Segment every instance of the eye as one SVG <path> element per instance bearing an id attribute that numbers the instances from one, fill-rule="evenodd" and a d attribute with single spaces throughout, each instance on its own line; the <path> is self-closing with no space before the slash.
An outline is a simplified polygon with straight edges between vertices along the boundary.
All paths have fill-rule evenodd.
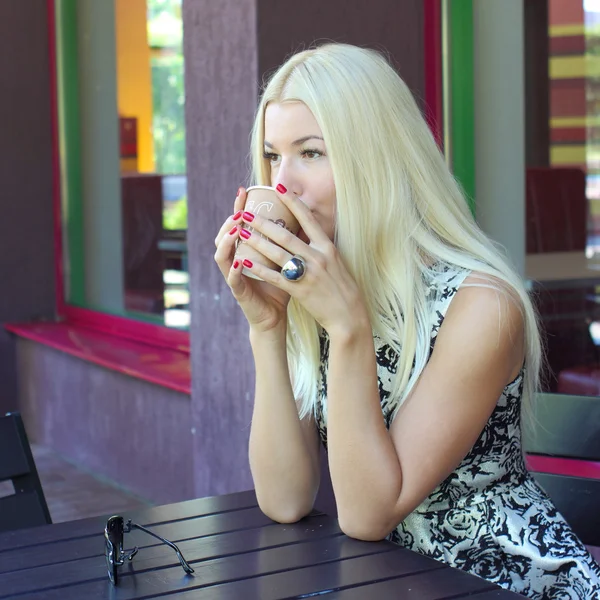
<path id="1" fill-rule="evenodd" d="M 309 160 L 313 160 L 321 157 L 325 154 L 317 150 L 311 149 L 304 149 L 301 153 L 302 156 L 309 159 Z"/>
<path id="2" fill-rule="evenodd" d="M 263 153 L 263 158 L 268 161 L 272 164 L 278 162 L 279 158 L 279 155 L 265 151 Z"/>

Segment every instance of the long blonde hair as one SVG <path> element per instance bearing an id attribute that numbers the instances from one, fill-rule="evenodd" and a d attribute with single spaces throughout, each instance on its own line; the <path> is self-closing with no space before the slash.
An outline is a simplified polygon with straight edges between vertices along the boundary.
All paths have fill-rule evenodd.
<path id="1" fill-rule="evenodd" d="M 399 354 L 392 396 L 397 400 L 396 411 L 414 387 L 429 358 L 432 317 L 427 300 L 426 275 L 431 275 L 431 263 L 440 262 L 485 275 L 492 286 L 513 297 L 521 307 L 525 326 L 525 356 L 524 405 L 531 405 L 539 380 L 541 349 L 536 315 L 520 277 L 514 272 L 501 252 L 478 227 L 466 203 L 463 192 L 452 175 L 408 87 L 379 52 L 344 44 L 328 44 L 295 54 L 275 72 L 265 88 L 256 114 L 251 145 L 254 183 L 270 185 L 270 166 L 263 156 L 265 108 L 271 102 L 301 101 L 311 110 L 322 131 L 334 178 L 337 202 L 335 244 L 364 296 L 374 333 Z M 293 299 L 288 310 L 288 357 L 301 418 L 315 411 L 320 357 L 319 328 L 316 321 Z"/>

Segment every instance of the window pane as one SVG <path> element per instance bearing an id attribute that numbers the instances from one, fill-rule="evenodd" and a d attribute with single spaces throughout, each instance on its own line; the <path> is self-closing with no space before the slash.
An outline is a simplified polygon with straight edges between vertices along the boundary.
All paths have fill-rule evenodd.
<path id="1" fill-rule="evenodd" d="M 600 261 L 597 254 L 600 250 L 600 143 L 600 2 L 596 0 L 548 0 L 526 3 L 526 153 L 527 157 L 526 220 L 527 273 L 532 285 L 546 336 L 547 354 L 550 371 L 545 387 L 547 391 L 571 394 L 598 395 L 600 390 Z"/>
<path id="2" fill-rule="evenodd" d="M 182 41 L 181 0 L 115 0 L 111 3 L 92 0 L 58 0 L 57 5 L 59 91 L 65 246 L 66 296 L 68 302 L 106 312 L 182 327 L 189 326 L 189 302 L 186 237 L 187 229 L 187 208 L 184 103 L 184 70 Z"/>

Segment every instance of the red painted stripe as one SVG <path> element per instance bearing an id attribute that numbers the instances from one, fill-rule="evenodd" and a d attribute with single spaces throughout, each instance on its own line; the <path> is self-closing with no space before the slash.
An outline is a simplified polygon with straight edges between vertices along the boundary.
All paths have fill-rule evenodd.
<path id="1" fill-rule="evenodd" d="M 583 25 L 585 18 L 583 3 L 582 1 L 577 1 L 551 0 L 548 4 L 548 18 L 550 26 L 579 24 Z"/>
<path id="2" fill-rule="evenodd" d="M 587 140 L 587 132 L 585 127 L 571 128 L 564 128 L 556 127 L 551 129 L 551 141 L 554 143 L 585 143 Z"/>
<path id="3" fill-rule="evenodd" d="M 583 84 L 575 87 L 567 88 L 555 88 L 551 85 L 550 94 L 550 118 L 561 117 L 573 117 L 577 116 L 584 117 L 587 113 L 587 104 L 585 87 Z"/>
<path id="4" fill-rule="evenodd" d="M 586 40 L 584 35 L 576 35 L 574 36 L 554 36 L 549 38 L 549 51 L 551 56 L 570 55 L 581 55 L 585 54 L 586 48 Z"/>
<path id="5" fill-rule="evenodd" d="M 53 348 L 108 369 L 189 395 L 191 391 L 191 378 L 190 359 L 188 353 L 180 352 L 105 335 L 95 331 L 65 323 L 7 324 L 7 330 L 19 336 Z"/>
<path id="6" fill-rule="evenodd" d="M 589 461 L 576 459 L 559 458 L 555 457 L 529 454 L 526 458 L 527 466 L 530 471 L 535 472 L 554 474 L 560 475 L 593 479 L 600 479 L 600 462 Z"/>
<path id="7" fill-rule="evenodd" d="M 440 148 L 443 148 L 443 132 L 442 57 L 442 42 L 441 5 L 440 0 L 424 0 L 423 6 L 424 14 L 424 49 L 425 83 L 425 115 L 428 123 Z"/>
<path id="8" fill-rule="evenodd" d="M 83 308 L 67 305 L 64 314 L 66 323 L 96 331 L 105 335 L 113 336 L 162 348 L 173 350 L 190 354 L 190 338 L 188 332 L 164 326 L 112 315 Z"/>
<path id="9" fill-rule="evenodd" d="M 585 88 L 586 84 L 586 78 L 580 77 L 576 77 L 572 78 L 560 78 L 550 79 L 550 85 L 551 89 L 570 88 Z"/>

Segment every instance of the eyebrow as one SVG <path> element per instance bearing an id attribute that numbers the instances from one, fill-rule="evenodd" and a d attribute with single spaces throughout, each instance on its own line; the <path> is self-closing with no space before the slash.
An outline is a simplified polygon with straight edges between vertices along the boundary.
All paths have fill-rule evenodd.
<path id="1" fill-rule="evenodd" d="M 319 140 L 324 141 L 324 138 L 319 136 L 313 135 L 308 135 L 310 136 L 303 137 L 296 140 L 290 145 L 294 146 L 298 146 L 301 145 L 307 141 L 311 139 L 315 139 Z M 274 147 L 272 144 L 265 140 L 264 145 L 271 149 Z"/>

